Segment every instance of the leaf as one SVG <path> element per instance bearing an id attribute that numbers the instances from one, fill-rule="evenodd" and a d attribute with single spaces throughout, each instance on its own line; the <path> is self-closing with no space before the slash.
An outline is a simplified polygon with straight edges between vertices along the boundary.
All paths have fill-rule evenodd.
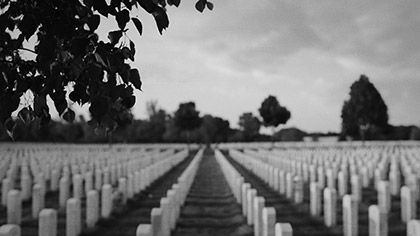
<path id="1" fill-rule="evenodd" d="M 123 10 L 117 13 L 116 18 L 116 20 L 120 29 L 123 30 L 126 26 L 127 23 L 130 19 L 129 15 L 129 11 L 126 9 Z"/>
<path id="2" fill-rule="evenodd" d="M 155 11 L 151 14 L 154 16 L 156 23 L 157 26 L 160 34 L 162 34 L 162 31 L 168 27 L 169 25 L 169 20 L 167 15 L 165 11 L 161 7 L 157 7 Z"/>
<path id="3" fill-rule="evenodd" d="M 130 58 L 131 54 L 131 50 L 127 47 L 123 47 L 121 50 L 121 52 L 125 59 L 126 59 Z"/>
<path id="4" fill-rule="evenodd" d="M 20 31 L 22 31 L 27 41 L 32 35 L 33 35 L 38 27 L 38 22 L 34 15 L 30 14 L 26 14 L 23 18 L 18 27 Z"/>
<path id="5" fill-rule="evenodd" d="M 118 31 L 113 31 L 109 32 L 108 37 L 108 38 L 110 41 L 112 45 L 113 45 L 117 44 L 122 36 L 122 30 L 116 30 Z"/>
<path id="6" fill-rule="evenodd" d="M 195 3 L 195 7 L 199 12 L 203 12 L 205 8 L 206 2 L 206 0 L 198 0 L 196 4 Z"/>
<path id="7" fill-rule="evenodd" d="M 72 55 L 76 57 L 80 55 L 84 55 L 89 44 L 89 39 L 85 38 L 76 38 L 71 41 L 70 51 Z"/>
<path id="8" fill-rule="evenodd" d="M 100 23 L 100 16 L 96 14 L 95 14 L 91 16 L 88 21 L 88 24 L 90 31 L 95 31 L 98 27 Z"/>
<path id="9" fill-rule="evenodd" d="M 92 2 L 93 6 L 93 9 L 96 10 L 102 15 L 106 17 L 108 17 L 108 6 L 105 0 L 93 0 Z"/>
<path id="10" fill-rule="evenodd" d="M 141 37 L 143 28 L 141 21 L 139 19 L 135 18 L 131 18 L 131 20 L 132 20 L 140 35 Z"/>
<path id="11" fill-rule="evenodd" d="M 118 72 L 118 73 L 126 84 L 130 81 L 131 78 L 130 67 L 128 64 L 123 64 L 123 65 Z"/>
<path id="12" fill-rule="evenodd" d="M 37 117 L 40 117 L 44 115 L 44 111 L 48 111 L 48 107 L 46 101 L 46 97 L 44 96 L 35 95 L 34 100 L 34 111 Z"/>
<path id="13" fill-rule="evenodd" d="M 141 79 L 139 73 L 137 69 L 131 69 L 130 72 L 130 81 L 134 86 L 137 89 L 141 91 L 142 91 L 141 88 L 142 84 Z"/>
<path id="14" fill-rule="evenodd" d="M 53 99 L 55 107 L 59 114 L 60 116 L 64 112 L 67 107 L 67 103 L 65 99 L 65 95 L 64 91 L 60 91 L 62 92 L 56 92 L 52 94 L 51 98 Z"/>
<path id="15" fill-rule="evenodd" d="M 134 90 L 133 90 L 132 86 L 128 86 L 126 87 L 121 91 L 120 96 L 120 97 L 125 98 L 133 95 Z"/>
<path id="16" fill-rule="evenodd" d="M 130 40 L 130 50 L 131 54 L 129 58 L 133 61 L 134 61 L 134 56 L 136 51 L 135 48 L 135 43 L 134 45 L 133 41 Z"/>
<path id="17" fill-rule="evenodd" d="M 67 108 L 66 112 L 62 115 L 63 119 L 67 121 L 68 122 L 73 123 L 73 122 L 75 118 L 75 112 L 69 108 Z"/>
<path id="18" fill-rule="evenodd" d="M 154 0 L 136 0 L 144 10 L 148 12 L 150 14 L 152 14 L 158 6 L 152 1 Z"/>
<path id="19" fill-rule="evenodd" d="M 121 102 L 121 104 L 127 108 L 128 110 L 128 108 L 132 108 L 134 105 L 136 100 L 135 96 L 131 96 L 124 98 Z"/>
<path id="20" fill-rule="evenodd" d="M 214 5 L 212 4 L 214 3 L 208 2 L 207 1 L 206 5 L 209 10 L 213 10 Z"/>
<path id="21" fill-rule="evenodd" d="M 101 122 L 105 115 L 108 111 L 109 107 L 108 100 L 106 97 L 102 96 L 97 96 L 92 99 L 91 105 L 89 108 L 89 110 L 93 118 L 99 122 Z"/>
<path id="22" fill-rule="evenodd" d="M 177 7 L 179 7 L 180 3 L 180 0 L 171 0 L 172 3 Z"/>

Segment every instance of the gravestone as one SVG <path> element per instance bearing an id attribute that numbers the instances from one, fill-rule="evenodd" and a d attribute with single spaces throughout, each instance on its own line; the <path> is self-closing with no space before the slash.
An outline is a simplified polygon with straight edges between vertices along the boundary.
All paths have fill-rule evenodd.
<path id="1" fill-rule="evenodd" d="M 262 211 L 265 206 L 265 199 L 262 197 L 258 197 L 258 196 L 254 198 L 254 205 L 253 203 L 254 209 L 254 236 L 261 236 L 263 235 L 262 226 Z"/>
<path id="2" fill-rule="evenodd" d="M 2 190 L 1 195 L 2 193 L 2 198 L 1 202 L 3 206 L 7 206 L 8 192 L 12 189 L 11 187 L 11 183 L 10 179 L 6 178 L 2 180 Z"/>
<path id="3" fill-rule="evenodd" d="M 388 213 L 391 209 L 391 197 L 389 183 L 388 181 L 380 180 L 377 185 L 378 185 L 378 206 L 380 211 L 384 213 Z"/>
<path id="4" fill-rule="evenodd" d="M 292 175 L 289 171 L 286 175 L 286 196 L 288 199 L 292 199 L 293 197 L 293 180 Z"/>
<path id="5" fill-rule="evenodd" d="M 151 224 L 141 224 L 137 227 L 136 232 L 136 236 L 153 236 L 153 234 Z"/>
<path id="6" fill-rule="evenodd" d="M 71 198 L 67 200 L 66 209 L 66 236 L 78 236 L 81 232 L 82 228 L 82 224 L 81 205 L 80 200 L 76 198 Z"/>
<path id="7" fill-rule="evenodd" d="M 327 227 L 331 227 L 336 225 L 337 223 L 337 202 L 336 204 L 337 198 L 337 194 L 335 189 L 325 188 L 323 192 L 324 198 L 324 223 Z"/>
<path id="8" fill-rule="evenodd" d="M 101 195 L 101 217 L 104 218 L 109 218 L 111 214 L 112 210 L 113 198 L 112 192 L 112 188 L 110 184 L 106 184 L 102 186 Z"/>
<path id="9" fill-rule="evenodd" d="M 39 216 L 39 220 L 38 235 L 41 236 L 57 236 L 57 211 L 53 209 L 44 209 L 40 212 Z"/>
<path id="10" fill-rule="evenodd" d="M 248 205 L 247 196 L 247 192 L 250 187 L 250 184 L 249 183 L 246 183 L 242 184 L 242 212 L 244 216 L 247 216 L 247 210 L 248 208 L 247 203 Z"/>
<path id="11" fill-rule="evenodd" d="M 51 191 L 55 191 L 54 192 L 58 190 L 59 184 L 60 174 L 58 170 L 54 169 L 51 172 L 50 183 L 50 187 Z"/>
<path id="12" fill-rule="evenodd" d="M 160 203 L 160 208 L 162 211 L 162 236 L 170 236 L 170 223 L 169 212 L 170 214 L 169 203 L 168 198 L 164 197 L 165 198 L 161 198 Z"/>
<path id="13" fill-rule="evenodd" d="M 262 222 L 263 236 L 275 236 L 275 230 L 276 216 L 276 212 L 274 207 L 264 207 L 262 213 Z"/>
<path id="14" fill-rule="evenodd" d="M 364 165 L 361 169 L 360 176 L 361 174 L 362 183 L 362 187 L 367 188 L 369 187 L 369 183 L 370 181 L 368 168 L 365 166 Z"/>
<path id="15" fill-rule="evenodd" d="M 21 236 L 21 229 L 18 225 L 14 224 L 5 224 L 1 226 L 0 227 L 0 236 Z"/>
<path id="16" fill-rule="evenodd" d="M 310 211 L 311 215 L 317 217 L 321 215 L 321 190 L 319 186 L 316 182 L 312 182 L 311 184 L 310 182 Z"/>
<path id="17" fill-rule="evenodd" d="M 357 202 L 360 202 L 362 199 L 362 191 L 360 183 L 360 180 L 358 175 L 355 175 L 351 176 L 351 194 Z"/>
<path id="18" fill-rule="evenodd" d="M 381 212 L 380 208 L 376 205 L 371 205 L 368 210 L 369 226 L 369 236 L 381 236 L 388 235 L 388 222 L 387 213 Z M 379 188 L 379 184 L 378 182 L 378 186 Z"/>
<path id="19" fill-rule="evenodd" d="M 391 171 L 389 174 L 390 187 L 391 193 L 393 196 L 397 196 L 398 195 L 400 191 L 401 185 L 400 173 L 397 171 Z"/>
<path id="20" fill-rule="evenodd" d="M 127 180 L 127 197 L 128 199 L 132 199 L 134 195 L 135 192 L 134 187 L 135 187 L 134 182 L 134 176 L 131 174 L 129 174 Z"/>
<path id="21" fill-rule="evenodd" d="M 91 190 L 94 188 L 93 177 L 93 176 L 92 172 L 88 171 L 89 172 L 86 172 L 84 176 L 85 182 L 84 191 L 86 194 Z"/>
<path id="22" fill-rule="evenodd" d="M 303 202 L 304 198 L 304 183 L 300 176 L 296 176 L 294 179 L 294 202 L 297 204 L 301 204 Z"/>
<path id="23" fill-rule="evenodd" d="M 101 191 L 102 183 L 102 171 L 98 169 L 96 169 L 95 172 L 95 188 L 97 191 Z"/>
<path id="24" fill-rule="evenodd" d="M 253 202 L 254 204 L 254 199 L 257 195 L 257 191 L 254 189 L 248 189 L 247 194 L 247 224 L 249 225 L 253 225 L 254 221 L 254 213 L 253 209 L 254 207 Z"/>
<path id="25" fill-rule="evenodd" d="M 354 196 L 352 195 L 345 195 L 343 198 L 343 230 L 344 236 L 357 236 L 358 234 L 358 202 Z"/>
<path id="26" fill-rule="evenodd" d="M 420 236 L 420 220 L 416 220 L 412 219 L 414 220 L 410 220 L 407 225 L 407 236 Z"/>
<path id="27" fill-rule="evenodd" d="M 335 190 L 336 186 L 335 181 L 336 181 L 333 174 L 333 170 L 330 168 L 328 169 L 327 169 L 326 173 L 327 183 L 327 187 L 330 188 L 334 188 Z"/>
<path id="28" fill-rule="evenodd" d="M 32 194 L 32 181 L 31 177 L 27 174 L 24 174 L 21 179 L 21 186 L 22 200 L 25 201 L 30 199 Z"/>
<path id="29" fill-rule="evenodd" d="M 411 220 L 416 218 L 416 211 L 417 209 L 415 199 L 413 195 L 413 191 L 408 186 L 404 186 L 402 187 L 401 188 L 401 219 L 403 222 L 407 222 Z"/>
<path id="30" fill-rule="evenodd" d="M 290 223 L 276 223 L 275 226 L 275 236 L 293 236 L 293 231 L 292 227 Z"/>
<path id="31" fill-rule="evenodd" d="M 86 224 L 88 228 L 93 228 L 97 222 L 99 218 L 99 196 L 97 191 L 95 190 L 89 190 L 91 191 L 87 192 L 86 211 Z"/>
<path id="32" fill-rule="evenodd" d="M 81 175 L 79 174 L 77 174 L 73 176 L 73 198 L 81 199 L 83 196 L 83 180 Z"/>
<path id="33" fill-rule="evenodd" d="M 340 171 L 338 174 L 338 188 L 339 196 L 341 197 L 347 194 L 348 194 L 348 181 L 347 176 L 344 171 Z"/>
<path id="34" fill-rule="evenodd" d="M 151 219 L 152 235 L 155 236 L 161 236 L 163 235 L 163 231 L 162 229 L 163 225 L 162 218 L 162 209 L 158 208 L 153 208 L 151 212 Z"/>
<path id="35" fill-rule="evenodd" d="M 286 176 L 284 171 L 282 170 L 280 170 L 279 173 L 279 193 L 284 195 L 286 192 Z"/>
<path id="36" fill-rule="evenodd" d="M 13 189 L 8 192 L 7 205 L 7 224 L 14 224 L 19 225 L 21 224 L 22 216 L 22 203 L 21 194 L 19 190 L 18 190 Z"/>
<path id="37" fill-rule="evenodd" d="M 42 188 L 40 184 L 36 184 L 33 186 L 32 203 L 32 218 L 34 219 L 38 219 L 39 214 L 42 209 L 44 208 L 45 202 L 45 196 L 43 195 Z"/>
<path id="38" fill-rule="evenodd" d="M 126 178 L 120 178 L 118 181 L 118 191 L 122 196 L 122 203 L 124 206 L 127 202 L 127 182 Z"/>
<path id="39" fill-rule="evenodd" d="M 273 186 L 274 190 L 279 191 L 279 170 L 276 168 L 274 168 L 273 177 Z"/>
<path id="40" fill-rule="evenodd" d="M 320 165 L 317 169 L 317 177 L 318 181 L 317 181 L 321 189 L 325 188 L 325 177 L 324 168 L 321 166 Z"/>
<path id="41" fill-rule="evenodd" d="M 64 208 L 66 207 L 66 203 L 69 198 L 70 195 L 69 190 L 69 182 L 67 178 L 62 177 L 59 182 L 59 206 L 60 208 Z"/>
<path id="42" fill-rule="evenodd" d="M 309 181 L 310 183 L 318 181 L 317 180 L 316 175 L 317 177 L 317 171 L 315 165 L 310 165 L 309 168 Z"/>

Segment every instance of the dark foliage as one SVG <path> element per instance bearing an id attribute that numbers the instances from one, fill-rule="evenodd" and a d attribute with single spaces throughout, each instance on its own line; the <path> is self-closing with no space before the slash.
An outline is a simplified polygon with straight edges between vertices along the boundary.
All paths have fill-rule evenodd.
<path id="1" fill-rule="evenodd" d="M 291 115 L 290 111 L 286 108 L 280 105 L 276 97 L 270 95 L 263 101 L 260 108 L 259 107 L 259 112 L 262 118 L 263 118 L 263 122 L 264 126 L 271 126 L 276 127 L 280 124 L 284 124 L 290 119 Z"/>
<path id="2" fill-rule="evenodd" d="M 387 107 L 379 92 L 378 91 L 365 75 L 361 75 L 360 79 L 352 84 L 350 88 L 350 99 L 344 102 L 341 115 L 342 121 L 342 135 L 364 140 L 366 138 L 365 135 L 372 131 L 373 132 L 378 129 L 385 129 L 388 125 L 388 116 Z"/>
<path id="3" fill-rule="evenodd" d="M 154 17 L 158 30 L 161 34 L 170 25 L 166 10 L 167 5 L 179 6 L 181 0 L 114 0 L 110 1 L 100 0 L 56 0 L 52 1 L 36 0 L 19 1 L 3 0 L 0 4 L 0 79 L 0 121 L 12 137 L 16 131 L 17 123 L 10 116 L 22 106 L 18 116 L 22 122 L 28 123 L 37 117 L 39 125 L 47 125 L 51 119 L 50 110 L 46 102 L 48 97 L 52 99 L 55 107 L 62 118 L 69 122 L 74 122 L 75 115 L 67 102 L 83 104 L 90 103 L 90 110 L 92 117 L 91 123 L 107 133 L 115 130 L 130 108 L 135 105 L 134 89 L 141 90 L 142 85 L 139 70 L 130 66 L 130 61 L 134 61 L 135 44 L 126 34 L 130 21 L 141 36 L 143 27 L 140 19 L 133 17 L 132 10 L 142 9 Z M 100 39 L 96 33 L 101 21 L 101 16 L 114 19 L 119 27 L 108 33 L 108 39 Z M 211 10 L 214 6 L 206 0 L 198 0 L 196 10 L 203 11 L 205 7 Z M 20 104 L 20 97 L 28 91 L 32 92 L 34 99 L 25 104 Z M 34 48 L 24 48 L 24 41 L 36 36 L 37 41 Z M 21 56 L 23 51 L 34 55 L 33 59 L 26 59 Z"/>
<path id="4" fill-rule="evenodd" d="M 201 125 L 202 120 L 199 116 L 199 112 L 196 110 L 195 103 L 193 102 L 188 102 L 186 103 L 181 103 L 179 106 L 178 110 L 175 112 L 174 117 L 174 122 L 175 126 L 182 130 L 189 131 L 191 131 L 197 128 Z"/>
<path id="5" fill-rule="evenodd" d="M 246 112 L 248 113 L 243 113 L 239 118 L 239 126 L 240 126 L 243 133 L 243 137 L 245 141 L 251 141 L 255 139 L 259 134 L 260 126 L 261 128 L 261 123 L 259 119 L 250 112 Z"/>

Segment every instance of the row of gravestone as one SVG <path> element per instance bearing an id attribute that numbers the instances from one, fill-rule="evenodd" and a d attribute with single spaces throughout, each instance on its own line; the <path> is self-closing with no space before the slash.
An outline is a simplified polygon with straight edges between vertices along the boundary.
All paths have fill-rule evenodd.
<path id="1" fill-rule="evenodd" d="M 289 198 L 294 198 L 295 203 L 301 203 L 303 199 L 302 196 L 303 192 L 302 189 L 303 185 L 301 180 L 302 176 L 297 175 L 292 182 L 291 177 L 291 172 L 284 174 L 284 171 L 276 168 L 258 158 L 253 158 L 235 150 L 230 150 L 231 155 L 248 168 L 267 182 L 270 186 L 284 194 Z M 379 179 L 375 179 L 376 185 L 378 192 L 378 205 L 373 205 L 369 207 L 369 218 L 371 235 L 386 235 L 388 230 L 387 221 L 387 216 L 390 209 L 391 193 L 389 186 L 389 182 Z M 345 235 L 357 235 L 357 204 L 361 199 L 361 190 L 357 175 L 351 177 L 352 195 L 344 193 L 343 202 L 343 227 Z M 327 188 L 324 189 L 324 215 L 325 225 L 330 227 L 336 225 L 336 193 L 334 181 L 331 181 L 332 177 L 331 172 L 327 172 L 327 179 L 330 180 Z M 416 197 L 414 189 L 404 185 L 401 189 L 401 214 L 403 222 L 412 222 L 411 225 L 416 225 L 418 221 L 410 221 L 416 218 Z M 311 182 L 310 187 L 310 211 L 313 216 L 319 216 L 321 209 L 321 190 L 324 185 L 317 182 Z M 407 230 L 412 233 L 413 227 Z"/>
<path id="2" fill-rule="evenodd" d="M 384 154 L 381 159 L 378 159 L 378 167 L 373 171 L 368 171 L 375 174 L 373 180 L 375 188 L 379 192 L 378 199 L 379 206 L 382 210 L 386 204 L 389 212 L 391 201 L 391 195 L 400 195 L 402 200 L 402 221 L 407 222 L 408 220 L 416 218 L 416 202 L 419 196 L 419 189 L 417 175 L 411 173 L 403 174 L 406 186 L 401 187 L 401 180 L 397 162 L 393 159 L 389 164 L 389 160 Z M 372 178 L 364 166 L 359 173 L 355 172 L 350 172 L 351 177 L 349 178 L 348 170 L 344 166 L 336 176 L 334 171 L 330 168 L 325 171 L 322 165 L 317 168 L 312 164 L 308 169 L 303 167 L 303 171 L 291 171 L 286 174 L 286 181 L 289 173 L 292 175 L 311 183 L 316 183 L 322 189 L 326 187 L 333 189 L 337 189 L 337 183 L 339 196 L 342 197 L 348 193 L 348 184 L 350 179 L 351 192 L 357 201 L 362 201 L 362 187 L 367 188 Z M 279 166 L 274 159 L 281 159 L 272 155 L 267 158 L 263 159 L 259 155 L 254 155 L 257 160 Z M 269 167 L 266 172 L 263 167 L 259 169 L 264 173 L 269 174 L 273 171 L 274 167 Z M 383 173 L 387 171 L 387 166 L 390 166 L 389 177 L 389 181 L 385 181 L 387 176 Z M 285 173 L 281 170 L 288 170 L 280 165 L 280 181 Z M 297 188 L 301 187 L 301 183 L 296 183 Z M 362 176 L 362 182 L 360 179 L 359 174 Z M 287 191 L 286 194 L 289 198 L 290 196 Z M 285 161 L 293 162 L 290 159 Z M 410 212 L 405 209 L 412 209 Z M 265 165 L 255 165 L 264 167 Z M 286 188 L 289 186 L 287 181 Z M 307 163 L 299 166 L 305 166 Z M 283 160 L 282 164 L 286 165 Z M 255 154 L 255 152 L 250 153 Z"/>
<path id="3" fill-rule="evenodd" d="M 176 222 L 179 217 L 181 212 L 181 208 L 184 203 L 197 171 L 199 165 L 202 159 L 203 155 L 203 149 L 200 149 L 194 157 L 192 161 L 189 165 L 184 171 L 178 179 L 177 183 L 173 185 L 171 189 L 167 191 L 166 197 L 160 199 L 160 207 L 152 209 L 151 214 L 151 224 L 140 224 L 137 228 L 136 232 L 136 236 L 170 236 L 171 230 L 174 230 L 176 226 Z"/>
<path id="4" fill-rule="evenodd" d="M 173 155 L 172 157 L 161 160 L 135 172 L 134 175 L 129 174 L 126 178 L 122 177 L 119 179 L 117 188 L 114 191 L 112 186 L 104 181 L 101 187 L 100 192 L 94 189 L 83 188 L 83 179 L 79 173 L 73 176 L 71 185 L 65 176 L 60 179 L 59 194 L 60 207 L 66 208 L 67 219 L 77 219 L 71 222 L 67 221 L 67 229 L 74 228 L 78 229 L 78 226 L 81 221 L 81 201 L 86 195 L 86 218 L 88 227 L 92 227 L 100 217 L 104 218 L 108 218 L 112 212 L 113 204 L 116 198 L 122 199 L 123 203 L 128 198 L 132 197 L 143 189 L 174 166 L 184 160 L 188 155 L 188 151 L 185 150 Z M 8 191 L 7 198 L 7 223 L 20 225 L 22 217 L 22 195 L 20 190 L 13 189 Z M 42 211 L 44 205 L 45 193 L 38 183 L 33 186 L 34 190 L 32 194 L 32 215 L 36 220 Z M 78 234 L 80 230 L 72 231 L 71 230 L 66 233 L 72 235 Z M 70 198 L 69 186 L 73 186 L 73 196 Z M 89 185 L 93 186 L 90 181 L 85 181 L 85 186 Z M 72 222 L 76 222 L 76 226 L 72 227 Z M 98 200 L 100 195 L 101 201 Z"/>
<path id="5" fill-rule="evenodd" d="M 244 177 L 231 165 L 220 151 L 216 149 L 215 153 L 216 159 L 222 169 L 224 175 L 238 203 L 242 205 L 242 214 L 246 217 L 248 225 L 253 226 L 255 236 L 293 236 L 293 231 L 291 225 L 286 222 L 276 222 L 276 212 L 274 207 L 265 207 L 265 201 L 264 197 L 258 196 L 256 190 L 252 188 L 250 184 L 245 182 Z"/>

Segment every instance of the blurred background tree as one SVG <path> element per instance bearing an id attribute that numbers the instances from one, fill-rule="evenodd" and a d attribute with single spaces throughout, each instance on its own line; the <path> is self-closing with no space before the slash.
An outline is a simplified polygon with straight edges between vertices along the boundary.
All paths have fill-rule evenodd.
<path id="1" fill-rule="evenodd" d="M 350 98 L 344 102 L 341 115 L 342 121 L 342 135 L 358 139 L 365 140 L 368 133 L 376 131 L 380 129 L 385 129 L 389 126 L 388 121 L 388 108 L 379 92 L 369 80 L 367 76 L 361 75 L 359 79 L 352 84 L 350 88 Z"/>

